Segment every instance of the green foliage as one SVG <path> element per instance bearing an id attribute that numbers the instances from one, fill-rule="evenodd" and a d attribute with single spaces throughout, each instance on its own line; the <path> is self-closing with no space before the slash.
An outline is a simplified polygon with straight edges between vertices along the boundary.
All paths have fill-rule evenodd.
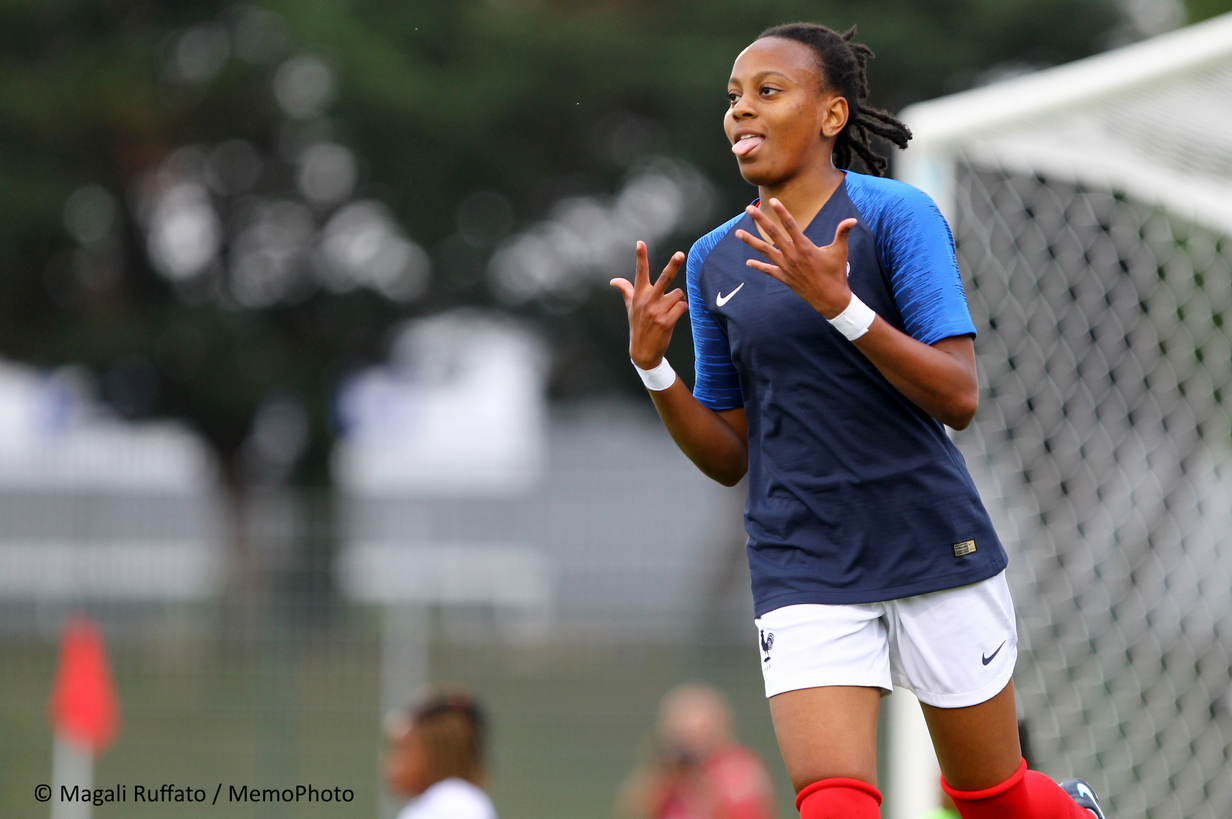
<path id="1" fill-rule="evenodd" d="M 1225 13 L 1232 12 L 1232 0 L 1185 0 L 1184 5 L 1187 11 L 1188 22 L 1198 22 Z"/>
<path id="2" fill-rule="evenodd" d="M 157 368 L 157 397 L 133 413 L 184 416 L 202 430 L 231 463 L 249 432 L 253 409 L 266 395 L 292 394 L 311 410 L 313 443 L 299 479 L 324 481 L 332 390 L 341 374 L 381 357 L 388 327 L 401 320 L 462 304 L 495 304 L 482 275 L 487 251 L 454 253 L 458 202 L 473 190 L 497 190 L 510 198 L 522 223 L 541 217 L 561 191 L 611 192 L 626 170 L 597 147 L 613 112 L 630 112 L 656 119 L 669 137 L 668 152 L 699 167 L 719 188 L 725 212 L 749 198 L 720 132 L 726 74 L 734 57 L 763 27 L 793 19 L 812 19 L 841 28 L 859 22 L 861 39 L 879 53 L 870 70 L 873 103 L 892 109 L 969 85 L 997 66 L 1042 66 L 1077 58 L 1100 50 L 1119 21 L 1112 0 L 774 0 L 689 0 L 593 3 L 424 0 L 280 0 L 264 5 L 287 21 L 287 39 L 270 62 L 230 60 L 206 82 L 190 83 L 167 78 L 174 39 L 186 26 L 215 21 L 231 26 L 241 10 L 221 3 L 122 0 L 39 3 L 6 0 L 0 14 L 0 355 L 46 366 L 82 361 L 101 376 L 137 359 Z M 257 310 L 208 299 L 189 299 L 151 268 L 135 211 L 138 181 L 178 147 L 244 138 L 273 158 L 293 129 L 272 98 L 271 79 L 280 59 L 303 52 L 321 56 L 341 78 L 336 100 L 314 127 L 355 149 L 362 160 L 359 194 L 384 201 L 413 238 L 434 253 L 436 273 L 427 295 L 405 306 L 364 291 L 336 294 L 321 290 L 300 302 Z M 625 331 L 619 298 L 599 289 L 572 312 L 520 308 L 543 326 L 558 352 L 554 394 L 564 397 L 639 388 L 625 361 Z M 117 269 L 92 284 L 81 282 L 62 215 L 67 196 L 87 184 L 102 185 L 127 205 Z M 263 181 L 268 197 L 295 190 L 289 164 Z M 695 238 L 681 235 L 655 251 L 661 258 Z M 687 327 L 673 352 L 687 372 Z M 1191 16 L 1199 13 L 1218 0 L 1191 0 Z"/>

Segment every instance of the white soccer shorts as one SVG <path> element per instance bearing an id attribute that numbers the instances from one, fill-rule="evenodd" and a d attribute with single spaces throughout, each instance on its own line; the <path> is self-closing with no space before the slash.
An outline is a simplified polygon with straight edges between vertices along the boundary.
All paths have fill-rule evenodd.
<path id="1" fill-rule="evenodd" d="M 802 604 L 786 606 L 769 612 L 756 619 L 766 697 L 793 690 L 833 685 L 878 687 L 889 691 L 895 685 L 912 691 L 920 701 L 941 708 L 965 707 L 984 702 L 999 693 L 1011 679 L 1018 654 L 1014 610 L 1004 571 L 991 578 L 966 586 L 884 602 L 835 605 Z"/>

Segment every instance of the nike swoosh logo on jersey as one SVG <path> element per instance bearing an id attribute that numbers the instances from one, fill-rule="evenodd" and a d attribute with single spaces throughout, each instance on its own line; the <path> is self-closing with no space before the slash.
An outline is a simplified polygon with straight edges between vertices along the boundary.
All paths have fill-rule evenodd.
<path id="1" fill-rule="evenodd" d="M 744 283 L 742 283 L 725 296 L 720 293 L 717 294 L 716 301 L 717 306 L 721 307 L 728 303 L 733 296 L 742 289 Z"/>
<path id="2" fill-rule="evenodd" d="M 1001 649 L 1005 644 L 1004 640 L 1000 646 L 993 652 L 991 656 L 982 656 L 982 662 L 984 666 L 987 666 L 997 655 Z"/>

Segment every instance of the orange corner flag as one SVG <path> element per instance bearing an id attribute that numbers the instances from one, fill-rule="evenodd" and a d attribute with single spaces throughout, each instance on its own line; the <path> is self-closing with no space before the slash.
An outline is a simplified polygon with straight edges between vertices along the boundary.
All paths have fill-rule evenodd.
<path id="1" fill-rule="evenodd" d="M 63 633 L 59 665 L 50 704 L 52 726 L 57 736 L 95 755 L 105 749 L 115 737 L 119 723 L 119 709 L 101 632 L 93 621 L 85 617 L 73 617 L 66 623 Z"/>

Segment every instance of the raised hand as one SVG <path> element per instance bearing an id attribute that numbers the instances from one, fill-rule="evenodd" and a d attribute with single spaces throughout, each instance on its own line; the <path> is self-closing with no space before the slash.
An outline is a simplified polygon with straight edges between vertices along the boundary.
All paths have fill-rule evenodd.
<path id="1" fill-rule="evenodd" d="M 784 283 L 827 319 L 833 318 L 847 308 L 852 296 L 847 280 L 848 235 L 858 222 L 853 218 L 846 219 L 838 225 L 834 239 L 830 245 L 819 247 L 806 237 L 786 208 L 776 199 L 770 199 L 768 203 L 782 222 L 785 231 L 760 209 L 750 206 L 745 209 L 771 240 L 771 244 L 743 230 L 737 230 L 736 236 L 770 261 L 749 260 L 746 264 Z"/>
<path id="2" fill-rule="evenodd" d="M 637 257 L 635 275 L 633 282 L 623 278 L 613 278 L 609 283 L 620 290 L 626 304 L 630 328 L 630 357 L 637 366 L 649 370 L 657 366 L 662 359 L 670 342 L 675 325 L 688 308 L 686 293 L 680 289 L 667 292 L 667 288 L 674 279 L 686 257 L 682 252 L 675 253 L 652 286 L 650 281 L 647 248 L 640 240 L 637 244 Z"/>

